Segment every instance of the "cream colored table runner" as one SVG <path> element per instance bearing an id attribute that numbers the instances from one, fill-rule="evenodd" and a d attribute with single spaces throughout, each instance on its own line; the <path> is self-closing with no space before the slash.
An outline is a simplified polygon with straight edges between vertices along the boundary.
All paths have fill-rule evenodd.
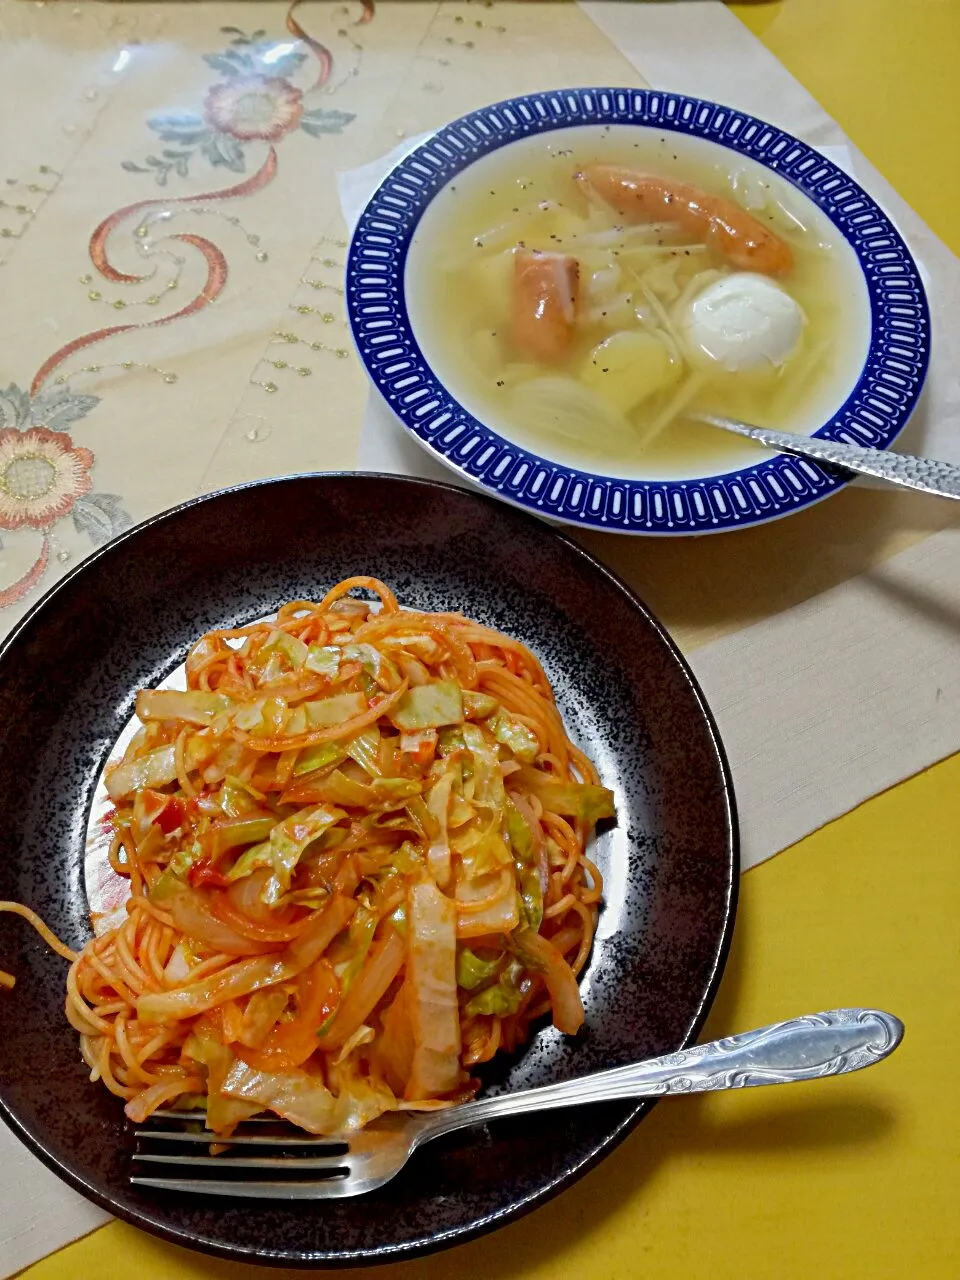
<path id="1" fill-rule="evenodd" d="M 0 0 L 0 604 L 3 635 L 57 578 L 117 530 L 195 494 L 276 473 L 355 467 L 372 468 L 428 474 L 431 461 L 399 434 L 374 400 L 360 441 L 368 390 L 346 328 L 341 279 L 346 235 L 335 179 L 450 118 L 499 97 L 566 84 L 656 84 L 726 100 L 771 119 L 820 146 L 847 146 L 855 173 L 893 214 L 930 273 L 937 349 L 923 408 L 902 446 L 958 457 L 958 271 L 956 262 L 778 63 L 719 4 L 385 3 L 310 3 L 287 16 L 281 4 L 80 4 Z M 960 557 L 946 504 L 856 488 L 778 525 L 702 541 L 653 542 L 586 535 L 583 541 L 635 585 L 681 641 L 718 715 L 737 779 L 747 863 L 760 860 L 873 793 L 957 748 L 960 692 L 957 634 Z M 0 1127 L 0 1273 L 8 1274 L 96 1225 L 105 1216 L 61 1184 Z"/>

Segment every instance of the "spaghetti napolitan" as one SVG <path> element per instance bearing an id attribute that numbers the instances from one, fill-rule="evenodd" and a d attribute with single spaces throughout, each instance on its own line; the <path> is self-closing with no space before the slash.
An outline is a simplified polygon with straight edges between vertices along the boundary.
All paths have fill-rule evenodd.
<path id="1" fill-rule="evenodd" d="M 584 1020 L 576 979 L 590 952 L 603 883 L 585 848 L 596 820 L 613 816 L 612 799 L 589 760 L 569 741 L 542 666 L 521 643 L 457 614 L 402 611 L 388 586 L 359 576 L 337 584 L 319 603 L 293 601 L 274 620 L 205 634 L 186 660 L 187 690 L 143 690 L 136 699 L 140 729 L 105 778 L 113 804 L 111 865 L 131 886 L 124 921 L 73 954 L 27 908 L 0 902 L 30 920 L 70 964 L 65 1008 L 93 1077 L 126 1100 L 126 1115 L 138 1122 L 162 1105 L 202 1104 L 211 1130 L 224 1136 L 249 1115 L 267 1109 L 314 1133 L 334 1133 L 362 1126 L 386 1110 L 450 1105 L 476 1090 L 469 1068 L 524 1043 L 532 1019 L 549 1012 L 560 1031 L 573 1034 Z M 379 608 L 350 594 L 355 587 L 377 595 Z"/>

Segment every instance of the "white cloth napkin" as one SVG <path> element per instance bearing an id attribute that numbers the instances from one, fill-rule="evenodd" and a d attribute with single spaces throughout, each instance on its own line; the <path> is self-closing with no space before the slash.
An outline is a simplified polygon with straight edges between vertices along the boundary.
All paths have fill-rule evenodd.
<path id="1" fill-rule="evenodd" d="M 0 1121 L 0 1202 L 4 1207 L 0 1222 L 0 1275 L 9 1276 L 56 1249 L 84 1235 L 110 1220 L 110 1216 L 69 1188 L 26 1149 Z"/>
<path id="2" fill-rule="evenodd" d="M 717 719 L 732 765 L 740 813 L 743 869 L 757 864 L 874 795 L 960 748 L 960 533 L 954 528 L 933 536 L 874 569 L 797 606 L 695 650 L 689 657 Z M 930 296 L 937 347 L 921 403 L 896 447 L 960 462 L 960 264 L 847 139 L 840 129 L 770 53 L 717 0 L 688 0 L 681 18 L 675 5 L 580 4 L 647 80 L 654 85 L 730 103 L 788 128 L 858 179 L 883 207 L 913 249 Z M 405 431 L 378 393 L 371 391 L 358 452 L 359 469 L 438 478 L 467 486 Z M 374 163 L 337 175 L 344 217 L 352 230 L 368 198 L 390 171 L 423 137 L 411 139 Z M 678 22 L 690 23 L 698 34 L 696 42 L 678 39 Z"/>

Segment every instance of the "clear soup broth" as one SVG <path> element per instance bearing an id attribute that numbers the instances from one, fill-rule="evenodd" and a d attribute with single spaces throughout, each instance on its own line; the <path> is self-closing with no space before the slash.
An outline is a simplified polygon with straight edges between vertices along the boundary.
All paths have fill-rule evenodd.
<path id="1" fill-rule="evenodd" d="M 474 164 L 437 195 L 418 226 L 407 261 L 406 296 L 415 335 L 439 377 L 471 414 L 514 442 L 561 463 L 604 474 L 653 479 L 718 474 L 759 460 L 766 451 L 691 419 L 699 411 L 808 434 L 823 424 L 847 398 L 862 368 L 869 341 L 869 301 L 856 257 L 841 233 L 801 191 L 745 157 L 705 141 L 643 128 L 609 126 L 563 130 L 511 144 Z M 759 225 L 774 255 L 740 253 Z M 608 180 L 613 170 L 628 177 L 643 199 Z"/>

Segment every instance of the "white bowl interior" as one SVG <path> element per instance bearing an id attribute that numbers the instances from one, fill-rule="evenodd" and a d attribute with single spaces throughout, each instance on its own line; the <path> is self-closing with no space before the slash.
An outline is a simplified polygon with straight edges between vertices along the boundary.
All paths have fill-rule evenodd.
<path id="1" fill-rule="evenodd" d="M 802 405 L 775 423 L 782 429 L 810 435 L 827 423 L 847 400 L 859 380 L 871 339 L 870 299 L 858 258 L 842 233 L 818 206 L 791 183 L 749 157 L 702 138 L 635 125 L 590 125 L 567 128 L 515 140 L 475 161 L 440 190 L 425 209 L 412 240 L 407 259 L 404 284 L 405 299 L 413 331 L 426 360 L 451 395 L 479 421 L 513 443 L 561 465 L 634 480 L 682 480 L 725 473 L 755 464 L 768 454 L 717 431 L 717 446 L 676 451 L 666 459 L 599 459 L 588 450 L 553 442 L 548 446 L 472 389 L 445 330 L 449 305 L 437 301 L 443 280 L 435 267 L 436 255 L 449 254 L 453 245 L 462 242 L 463 209 L 471 209 L 496 187 L 519 186 L 532 168 L 542 167 L 545 152 L 573 170 L 590 161 L 630 163 L 657 173 L 689 180 L 691 173 L 727 175 L 734 169 L 746 190 L 755 183 L 766 183 L 777 197 L 830 252 L 835 304 L 840 308 L 831 355 L 832 367 Z"/>

